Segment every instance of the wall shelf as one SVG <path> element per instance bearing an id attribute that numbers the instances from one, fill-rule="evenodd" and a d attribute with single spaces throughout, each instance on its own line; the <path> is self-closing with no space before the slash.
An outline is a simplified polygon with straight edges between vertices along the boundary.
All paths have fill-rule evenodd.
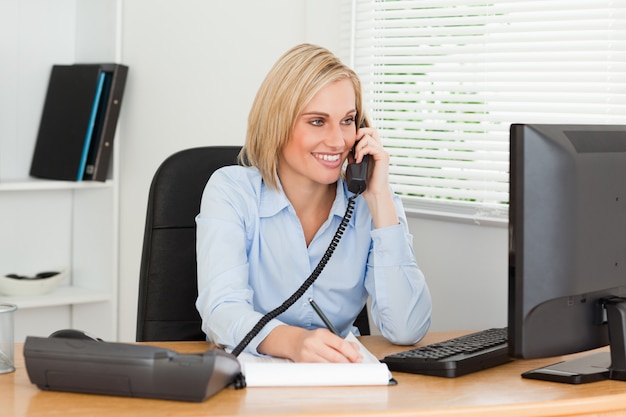
<path id="1" fill-rule="evenodd" d="M 65 190 L 97 188 L 107 188 L 112 186 L 112 181 L 101 182 L 97 181 L 81 181 L 79 182 L 35 179 L 22 179 L 24 180 L 6 181 L 0 181 L 0 192 L 25 191 Z"/>
<path id="2" fill-rule="evenodd" d="M 17 296 L 13 297 L 0 295 L 0 303 L 4 303 L 15 304 L 20 309 L 38 308 L 91 303 L 106 302 L 111 300 L 111 295 L 105 292 L 72 286 L 59 286 L 50 293 L 36 296 Z"/>

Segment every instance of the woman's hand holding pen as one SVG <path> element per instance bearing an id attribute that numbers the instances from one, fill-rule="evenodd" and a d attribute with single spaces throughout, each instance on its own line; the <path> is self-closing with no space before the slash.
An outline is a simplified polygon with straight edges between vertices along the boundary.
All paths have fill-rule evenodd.
<path id="1" fill-rule="evenodd" d="M 275 328 L 261 343 L 257 349 L 261 353 L 290 359 L 296 362 L 327 362 L 344 363 L 359 362 L 363 359 L 358 346 L 345 340 L 326 329 L 308 330 L 293 326 L 282 325 Z"/>
<path id="2" fill-rule="evenodd" d="M 303 338 L 300 343 L 301 344 L 300 353 L 300 362 L 324 362 L 347 363 L 361 362 L 363 359 L 358 347 L 353 343 L 347 341 L 326 329 L 315 329 L 317 330 L 306 331 Z"/>

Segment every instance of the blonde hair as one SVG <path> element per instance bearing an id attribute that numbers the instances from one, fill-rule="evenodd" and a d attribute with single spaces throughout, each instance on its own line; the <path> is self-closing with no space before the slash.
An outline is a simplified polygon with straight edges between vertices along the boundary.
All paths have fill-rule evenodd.
<path id="1" fill-rule="evenodd" d="M 348 78 L 352 82 L 355 93 L 355 105 L 358 126 L 365 121 L 362 105 L 361 83 L 354 71 L 345 65 L 333 54 L 328 50 L 319 46 L 310 44 L 300 44 L 287 51 L 274 65 L 259 88 L 249 114 L 246 141 L 239 155 L 239 162 L 245 166 L 254 166 L 258 168 L 267 186 L 274 189 L 278 188 L 277 166 L 280 153 L 290 138 L 297 118 L 308 103 L 322 88 L 332 82 Z"/>

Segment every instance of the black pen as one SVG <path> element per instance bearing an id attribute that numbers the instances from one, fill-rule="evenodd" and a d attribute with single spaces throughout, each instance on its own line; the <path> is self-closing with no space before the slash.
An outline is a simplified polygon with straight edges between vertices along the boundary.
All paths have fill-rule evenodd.
<path id="1" fill-rule="evenodd" d="M 338 336 L 340 336 L 339 332 L 338 331 L 323 312 L 312 298 L 309 298 L 309 300 L 310 304 L 329 330 L 334 334 Z"/>

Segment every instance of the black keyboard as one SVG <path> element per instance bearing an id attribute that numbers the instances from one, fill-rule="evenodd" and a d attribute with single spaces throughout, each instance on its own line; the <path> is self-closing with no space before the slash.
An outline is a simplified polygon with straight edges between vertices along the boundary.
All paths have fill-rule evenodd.
<path id="1" fill-rule="evenodd" d="M 389 369 L 393 371 L 420 374 L 453 378 L 509 362 L 507 338 L 507 327 L 484 330 L 451 339 L 386 356 L 382 361 L 387 364 Z"/>

